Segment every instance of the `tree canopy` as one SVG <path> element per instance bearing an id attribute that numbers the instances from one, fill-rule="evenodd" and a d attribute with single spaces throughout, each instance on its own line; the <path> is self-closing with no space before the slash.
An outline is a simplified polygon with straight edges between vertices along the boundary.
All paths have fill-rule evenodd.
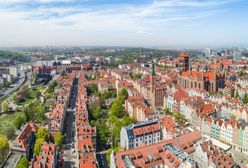
<path id="1" fill-rule="evenodd" d="M 167 107 L 164 111 L 165 114 L 171 116 L 172 114 L 172 113 Z"/>
<path id="2" fill-rule="evenodd" d="M 184 115 L 183 116 L 180 112 L 176 112 L 174 113 L 173 114 L 173 118 L 177 123 L 181 124 L 185 124 L 187 121 L 187 120 Z"/>
<path id="3" fill-rule="evenodd" d="M 244 104 L 248 104 L 248 95 L 246 94 L 245 94 L 242 100 Z"/>
<path id="4" fill-rule="evenodd" d="M 39 127 L 36 134 L 37 134 L 37 139 L 42 139 L 46 141 L 48 140 L 49 134 L 48 130 L 44 127 Z"/>
<path id="5" fill-rule="evenodd" d="M 9 106 L 7 102 L 5 100 L 2 104 L 2 112 L 3 112 L 5 113 L 9 111 Z"/>
<path id="6" fill-rule="evenodd" d="M 128 93 L 126 89 L 127 88 L 122 88 L 119 93 L 119 95 L 118 100 L 122 102 L 120 103 L 124 103 L 124 102 L 128 97 Z"/>
<path id="7" fill-rule="evenodd" d="M 17 168 L 28 168 L 29 166 L 29 165 L 28 161 L 26 157 L 21 157 L 21 158 L 18 163 L 16 167 Z"/>
<path id="8" fill-rule="evenodd" d="M 7 156 L 9 152 L 9 145 L 7 137 L 4 135 L 0 134 L 0 164 L 2 163 Z"/>
<path id="9" fill-rule="evenodd" d="M 46 142 L 43 138 L 37 138 L 35 142 L 34 151 L 34 152 L 36 155 L 40 154 L 41 146 L 42 144 Z"/>
<path id="10" fill-rule="evenodd" d="M 56 145 L 59 146 L 63 143 L 64 137 L 60 132 L 56 134 L 54 138 L 55 142 Z"/>
<path id="11" fill-rule="evenodd" d="M 13 122 L 14 125 L 18 130 L 25 121 L 25 118 L 21 116 L 16 116 Z"/>
<path id="12" fill-rule="evenodd" d="M 110 115 L 113 115 L 119 118 L 123 117 L 125 115 L 124 108 L 121 102 L 119 101 L 115 101 L 112 105 L 110 109 Z"/>

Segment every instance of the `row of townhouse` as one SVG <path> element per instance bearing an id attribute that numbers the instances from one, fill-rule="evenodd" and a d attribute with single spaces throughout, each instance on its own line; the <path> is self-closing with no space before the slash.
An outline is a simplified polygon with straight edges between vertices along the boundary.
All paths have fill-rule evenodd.
<path id="1" fill-rule="evenodd" d="M 115 78 L 104 78 L 97 80 L 98 91 L 101 93 L 107 92 L 108 91 L 115 90 Z"/>
<path id="2" fill-rule="evenodd" d="M 54 94 L 55 96 L 55 100 L 54 105 L 52 109 L 49 114 L 49 129 L 51 132 L 51 134 L 55 134 L 58 132 L 62 132 L 64 124 L 64 121 L 66 113 L 67 108 L 71 94 L 71 91 L 73 83 L 75 77 L 75 73 L 71 73 L 67 76 L 65 75 L 61 75 L 58 80 L 58 89 L 56 89 Z"/>
<path id="3" fill-rule="evenodd" d="M 155 67 L 154 65 L 150 68 L 146 67 L 144 72 L 140 68 L 140 67 L 135 66 L 133 67 L 133 71 L 130 71 L 130 73 L 135 72 L 135 69 L 139 72 L 143 73 L 143 75 L 141 79 L 137 80 L 131 78 L 127 71 L 119 70 L 113 70 L 111 71 L 111 75 L 117 79 L 116 84 L 117 94 L 120 89 L 124 87 L 129 89 L 134 88 L 145 98 L 143 99 L 149 100 L 149 102 L 152 108 L 159 108 L 163 107 L 164 100 L 164 96 L 166 95 L 168 89 L 163 79 L 159 73 L 155 75 Z"/>
<path id="4" fill-rule="evenodd" d="M 55 96 L 55 100 L 54 105 L 49 114 L 49 129 L 51 134 L 54 135 L 58 133 L 63 131 L 64 122 L 68 104 L 71 95 L 71 91 L 73 83 L 75 77 L 75 73 L 74 72 L 67 75 L 63 74 L 59 77 L 58 82 L 58 89 L 56 89 L 54 94 Z M 34 168 L 46 167 L 49 168 L 55 168 L 57 165 L 57 153 L 55 144 L 49 144 L 45 143 L 41 145 L 41 149 L 40 154 L 34 156 L 31 163 L 31 167 Z"/>
<path id="5" fill-rule="evenodd" d="M 248 131 L 247 106 L 241 104 L 235 99 L 229 97 L 209 96 L 200 96 L 202 97 L 192 96 L 193 95 L 197 95 L 191 93 L 188 97 L 187 93 L 182 90 L 178 90 L 166 99 L 166 103 L 167 107 L 173 111 L 177 110 L 185 116 L 189 121 L 192 127 L 199 130 L 203 133 L 224 143 L 229 144 L 234 148 L 242 152 L 248 153 L 248 148 L 247 144 L 248 140 Z"/>
<path id="6" fill-rule="evenodd" d="M 88 112 L 87 107 L 87 101 L 88 101 L 86 85 L 85 73 L 81 71 L 78 75 L 78 93 L 76 103 L 76 133 L 77 141 L 76 139 L 77 145 L 77 150 L 79 163 L 79 167 L 82 168 L 95 168 L 97 167 L 97 163 L 95 154 L 96 146 L 96 127 L 91 127 L 89 124 Z"/>
<path id="7" fill-rule="evenodd" d="M 201 135 L 199 131 L 193 131 L 175 138 L 157 143 L 156 143 L 122 151 L 112 152 L 110 158 L 110 168 L 127 168 L 125 167 L 132 168 L 138 167 L 159 168 L 176 168 L 181 167 L 185 168 L 189 167 L 193 168 L 197 167 L 197 162 L 193 158 L 193 154 L 195 151 L 195 145 L 202 139 Z"/>
<path id="8" fill-rule="evenodd" d="M 238 121 L 234 119 L 230 119 L 225 121 L 216 119 L 217 118 L 213 119 L 212 117 L 207 117 L 209 118 L 202 118 L 201 123 L 201 128 L 200 128 L 203 134 L 209 135 L 209 136 L 218 140 L 233 147 L 235 149 L 241 152 L 248 154 L 248 122 L 247 122 L 240 120 Z"/>
<path id="9" fill-rule="evenodd" d="M 231 153 L 223 151 L 216 146 L 210 141 L 204 141 L 200 143 L 199 143 L 195 146 L 196 150 L 193 155 L 195 160 L 200 168 L 216 168 L 220 167 L 233 168 L 240 167 L 236 164 L 235 163 L 234 158 Z"/>
<path id="10" fill-rule="evenodd" d="M 175 130 L 177 125 L 176 124 L 172 119 L 168 117 L 164 117 L 164 118 L 148 120 L 146 121 L 142 121 L 123 127 L 122 127 L 120 135 L 120 145 L 121 147 L 126 149 L 137 148 L 145 145 L 149 145 L 157 143 L 163 140 L 169 140 L 177 136 L 175 134 Z"/>
<path id="11" fill-rule="evenodd" d="M 41 150 L 40 154 L 36 155 L 33 155 L 32 156 L 36 138 L 36 133 L 38 129 L 38 127 L 35 123 L 29 122 L 21 127 L 19 135 L 18 135 L 14 141 L 10 141 L 10 154 L 7 159 L 2 166 L 5 167 L 16 167 L 16 165 L 19 161 L 21 157 L 25 157 L 30 161 L 31 159 L 31 163 L 30 167 L 33 168 L 39 168 L 44 167 L 51 168 L 55 168 L 57 163 L 57 157 L 56 148 L 54 144 L 49 144 L 45 143 L 41 145 Z"/>
<path id="12" fill-rule="evenodd" d="M 147 105 L 143 96 L 129 96 L 127 100 L 125 102 L 125 109 L 131 118 L 133 118 L 137 120 L 138 121 L 142 121 L 147 120 L 153 118 L 154 118 L 154 113 L 152 109 Z"/>
<path id="13" fill-rule="evenodd" d="M 34 156 L 33 160 L 32 158 L 31 167 L 34 168 L 53 168 L 57 167 L 56 162 L 57 164 L 57 153 L 55 144 L 45 144 L 47 143 L 41 145 L 41 147 L 40 154 Z"/>

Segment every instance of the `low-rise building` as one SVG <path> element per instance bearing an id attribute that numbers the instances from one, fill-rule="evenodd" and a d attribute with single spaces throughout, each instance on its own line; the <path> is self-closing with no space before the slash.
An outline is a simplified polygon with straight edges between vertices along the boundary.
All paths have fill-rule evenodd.
<path id="1" fill-rule="evenodd" d="M 125 127 L 122 127 L 120 135 L 120 146 L 127 149 L 136 148 L 140 147 L 141 144 L 147 145 L 154 144 L 160 141 L 161 139 L 161 129 L 158 120 L 150 120 L 152 121 L 147 121 L 139 122 L 135 124 L 130 125 Z"/>
<path id="2" fill-rule="evenodd" d="M 39 155 L 34 155 L 34 158 L 32 160 L 31 167 L 34 168 L 54 168 L 56 167 L 57 159 L 56 146 L 53 144 L 43 144 L 41 147 L 41 151 Z"/>
<path id="3" fill-rule="evenodd" d="M 158 168 L 159 167 L 175 168 L 180 167 L 190 167 L 192 168 L 197 167 L 197 162 L 195 162 L 191 156 L 195 150 L 194 144 L 200 141 L 202 137 L 199 131 L 195 131 L 187 134 L 182 135 L 176 138 L 158 143 L 139 147 L 123 151 L 119 151 L 111 154 L 110 163 L 110 168 L 125 168 L 146 167 L 150 168 L 154 167 Z"/>
<path id="4" fill-rule="evenodd" d="M 21 132 L 14 141 L 10 144 L 10 148 L 12 153 L 19 153 L 24 156 L 28 159 L 29 159 L 33 156 L 31 156 L 31 152 L 34 147 L 36 135 L 35 134 L 38 128 L 35 124 L 30 122 L 31 123 L 29 123 L 25 125 L 20 129 L 22 130 Z"/>

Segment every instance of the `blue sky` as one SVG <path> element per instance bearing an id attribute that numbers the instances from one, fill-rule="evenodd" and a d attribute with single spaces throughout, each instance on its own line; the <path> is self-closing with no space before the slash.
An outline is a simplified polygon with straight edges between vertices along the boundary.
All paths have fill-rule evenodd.
<path id="1" fill-rule="evenodd" d="M 176 47 L 180 48 L 185 47 L 189 48 L 208 47 L 248 46 L 248 35 L 247 30 L 248 24 L 247 20 L 248 14 L 248 0 L 0 0 L 0 46 L 43 46 L 47 45 L 62 46 L 130 46 L 153 47 L 167 48 Z"/>

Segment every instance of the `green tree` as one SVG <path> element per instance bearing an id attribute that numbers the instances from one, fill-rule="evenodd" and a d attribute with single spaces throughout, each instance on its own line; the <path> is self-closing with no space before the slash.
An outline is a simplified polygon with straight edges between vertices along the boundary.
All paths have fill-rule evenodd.
<path id="1" fill-rule="evenodd" d="M 90 126 L 94 127 L 96 125 L 96 121 L 95 120 L 91 120 L 90 122 Z"/>
<path id="2" fill-rule="evenodd" d="M 64 139 L 64 137 L 60 132 L 56 134 L 54 138 L 55 142 L 55 143 L 57 146 L 61 146 L 62 143 Z"/>
<path id="3" fill-rule="evenodd" d="M 97 137 L 99 137 L 98 141 L 99 139 L 99 142 L 103 145 L 101 146 L 106 146 L 107 142 L 109 138 L 109 128 L 106 123 L 106 120 L 104 119 L 98 119 L 95 123 L 95 125 L 97 129 Z"/>
<path id="4" fill-rule="evenodd" d="M 29 165 L 28 161 L 26 157 L 21 157 L 21 158 L 18 163 L 16 167 L 17 168 L 28 168 L 29 166 Z"/>
<path id="5" fill-rule="evenodd" d="M 181 112 L 176 112 L 174 113 L 173 114 L 173 119 L 181 125 L 186 123 L 187 121 L 188 120 L 184 117 L 185 116 L 180 113 Z"/>
<path id="6" fill-rule="evenodd" d="M 118 147 L 108 149 L 106 155 L 107 160 L 110 165 L 110 156 L 112 152 L 112 151 L 117 152 L 122 149 L 122 148 L 118 146 Z"/>
<path id="7" fill-rule="evenodd" d="M 15 130 L 12 125 L 11 126 L 5 127 L 4 128 L 1 132 L 3 134 L 6 136 L 7 136 L 8 139 L 11 139 L 15 134 Z"/>
<path id="8" fill-rule="evenodd" d="M 242 71 L 240 71 L 239 74 L 239 76 L 243 76 L 247 74 L 246 72 Z"/>
<path id="9" fill-rule="evenodd" d="M 113 103 L 110 109 L 110 114 L 115 116 L 119 118 L 123 117 L 125 115 L 124 108 L 121 102 L 119 101 L 117 101 Z"/>
<path id="10" fill-rule="evenodd" d="M 49 84 L 47 91 L 49 93 L 53 93 L 55 89 L 55 88 L 58 84 L 57 81 L 53 81 L 53 82 Z"/>
<path id="11" fill-rule="evenodd" d="M 13 122 L 14 125 L 18 130 L 25 121 L 24 118 L 20 116 L 16 116 Z"/>
<path id="12" fill-rule="evenodd" d="M 235 97 L 235 98 L 239 98 L 239 94 L 237 90 Z"/>
<path id="13" fill-rule="evenodd" d="M 98 90 L 98 88 L 96 84 L 91 84 L 93 85 L 88 85 L 87 87 L 87 91 L 89 95 L 93 95 L 98 96 L 99 95 Z"/>
<path id="14" fill-rule="evenodd" d="M 37 138 L 35 142 L 34 151 L 34 152 L 36 155 L 40 154 L 41 146 L 43 144 L 46 142 L 43 138 Z"/>
<path id="15" fill-rule="evenodd" d="M 136 120 L 127 116 L 124 116 L 121 121 L 122 124 L 120 125 L 125 126 L 132 124 L 136 122 Z"/>
<path id="16" fill-rule="evenodd" d="M 105 90 L 101 95 L 101 100 L 105 100 L 110 98 L 111 97 L 111 93 Z"/>
<path id="17" fill-rule="evenodd" d="M 9 152 L 9 145 L 7 137 L 4 135 L 0 134 L 0 164 L 2 163 L 7 156 Z"/>
<path id="18" fill-rule="evenodd" d="M 135 72 L 137 73 L 132 73 L 130 74 L 131 78 L 135 79 L 136 80 L 141 79 L 141 78 L 143 74 L 139 72 Z"/>
<path id="19" fill-rule="evenodd" d="M 128 97 L 128 93 L 126 89 L 127 88 L 122 88 L 119 93 L 119 97 L 122 97 L 121 100 L 126 100 Z"/>
<path id="20" fill-rule="evenodd" d="M 9 106 L 7 102 L 5 100 L 2 104 L 2 112 L 3 112 L 5 113 L 9 111 Z"/>
<path id="21" fill-rule="evenodd" d="M 242 100 L 244 104 L 248 104 L 248 95 L 246 94 L 245 94 Z"/>
<path id="22" fill-rule="evenodd" d="M 168 108 L 167 107 L 164 111 L 165 114 L 171 116 L 172 114 Z"/>
<path id="23" fill-rule="evenodd" d="M 48 140 L 49 134 L 48 130 L 44 127 L 39 127 L 36 134 L 37 138 L 38 139 L 42 139 L 46 141 Z"/>
<path id="24" fill-rule="evenodd" d="M 117 121 L 113 123 L 110 129 L 112 137 L 111 136 L 112 140 L 112 147 L 117 147 L 120 140 L 120 133 L 122 126 L 123 126 L 121 121 L 119 120 L 117 120 Z"/>
<path id="25" fill-rule="evenodd" d="M 99 106 L 98 105 L 94 111 L 93 111 L 92 115 L 94 119 L 97 119 L 101 117 L 101 107 Z"/>

